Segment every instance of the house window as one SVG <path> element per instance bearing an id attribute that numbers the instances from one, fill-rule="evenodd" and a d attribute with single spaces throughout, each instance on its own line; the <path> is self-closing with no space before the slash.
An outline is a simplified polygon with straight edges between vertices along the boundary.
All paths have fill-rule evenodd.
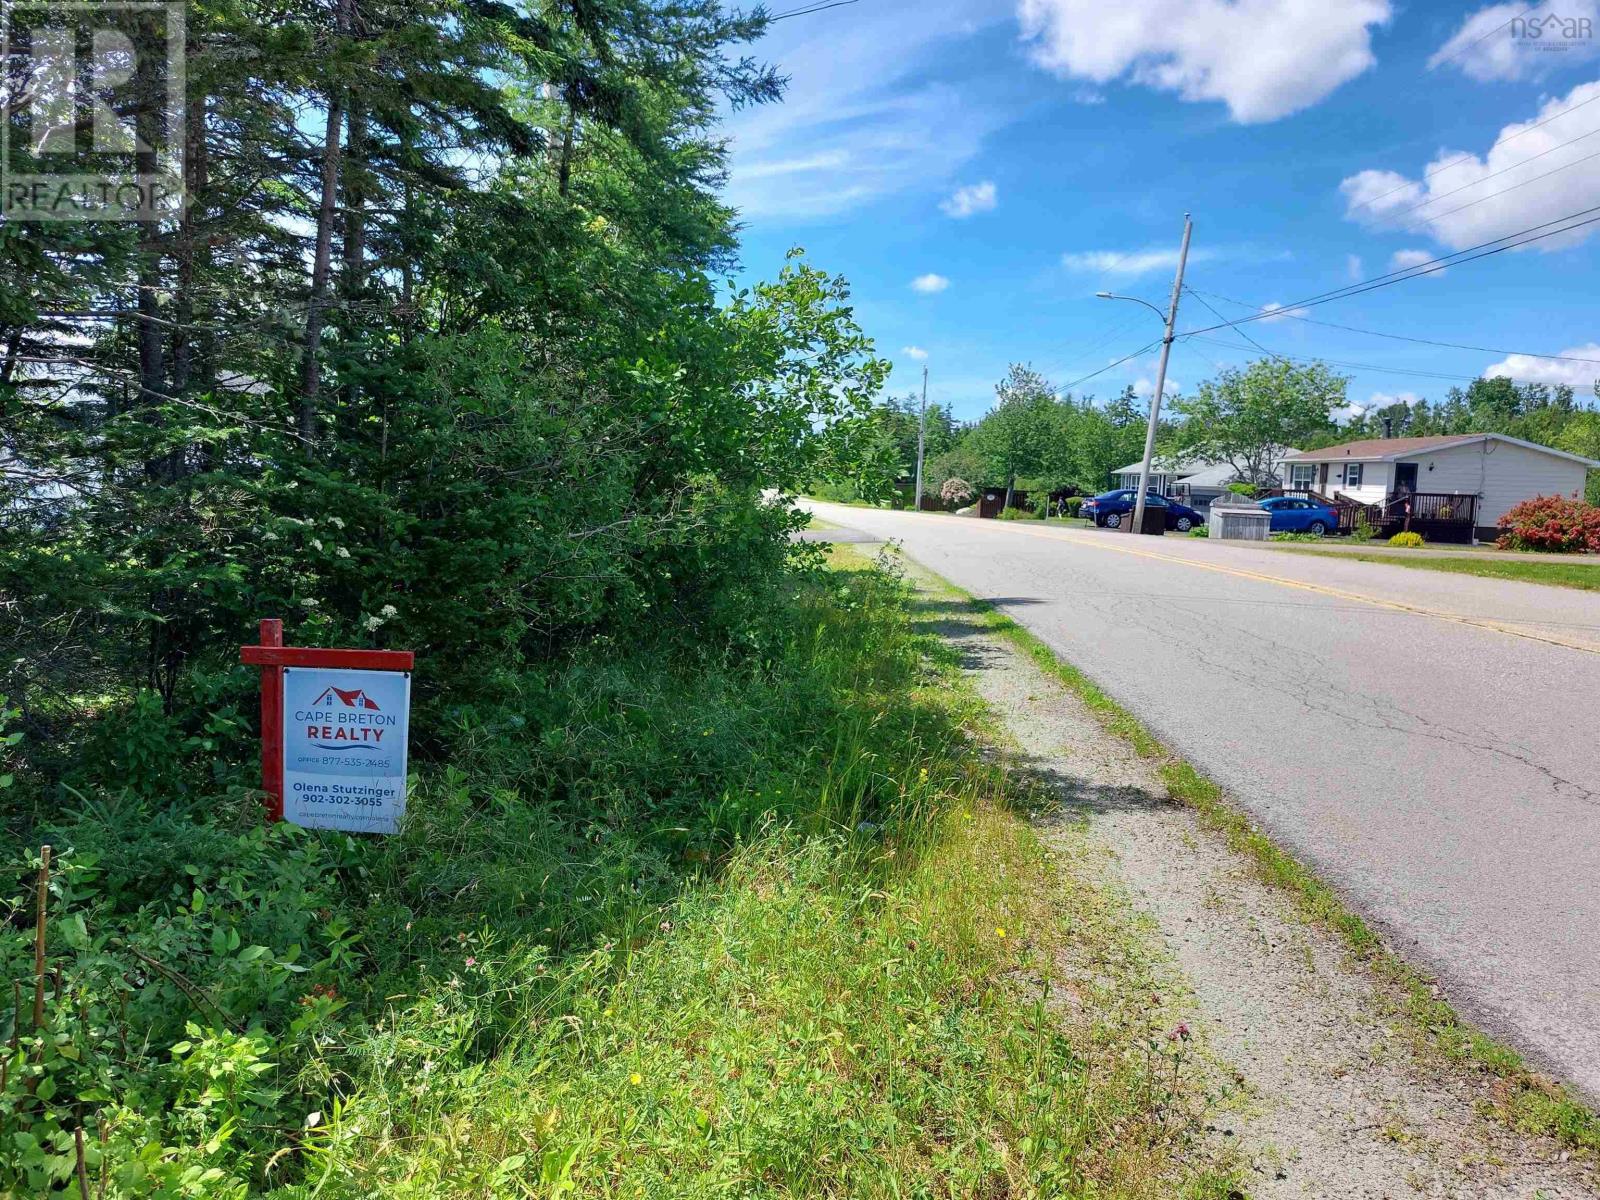
<path id="1" fill-rule="evenodd" d="M 1362 486 L 1364 463 L 1350 463 L 1345 465 L 1345 485 L 1350 488 L 1357 488 Z"/>
<path id="2" fill-rule="evenodd" d="M 1290 469 L 1290 485 L 1292 490 L 1309 490 L 1313 487 L 1315 469 L 1313 464 L 1293 464 Z"/>

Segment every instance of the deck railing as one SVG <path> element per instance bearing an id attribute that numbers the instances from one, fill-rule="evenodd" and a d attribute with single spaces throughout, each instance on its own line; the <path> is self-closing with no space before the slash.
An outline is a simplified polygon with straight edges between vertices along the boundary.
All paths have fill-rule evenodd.
<path id="1" fill-rule="evenodd" d="M 1479 497 L 1475 495 L 1412 492 L 1392 494 L 1381 508 L 1381 519 L 1375 524 L 1384 537 L 1403 531 L 1417 532 L 1428 540 L 1449 543 L 1471 543 L 1474 535 Z"/>
<path id="2" fill-rule="evenodd" d="M 1470 494 L 1411 492 L 1390 494 L 1384 502 L 1376 504 L 1362 501 L 1336 490 L 1330 497 L 1310 488 L 1265 488 L 1262 496 L 1286 496 L 1310 500 L 1327 506 L 1336 514 L 1339 533 L 1351 533 L 1363 523 L 1385 538 L 1403 530 L 1419 532 L 1430 540 L 1450 542 L 1470 541 L 1476 524 L 1478 496 Z"/>

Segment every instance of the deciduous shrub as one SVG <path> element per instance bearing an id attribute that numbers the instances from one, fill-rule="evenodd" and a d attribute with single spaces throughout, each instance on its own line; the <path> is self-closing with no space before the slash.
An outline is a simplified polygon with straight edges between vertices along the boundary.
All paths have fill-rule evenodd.
<path id="1" fill-rule="evenodd" d="M 1063 503 L 1065 515 L 1070 518 L 1076 518 L 1079 516 L 1084 497 L 1076 496 L 1072 496 L 1065 499 Z"/>
<path id="2" fill-rule="evenodd" d="M 1002 510 L 997 516 L 1002 520 L 1027 520 L 1038 519 L 1039 515 L 1027 509 L 1016 507 L 1009 507 Z"/>
<path id="3" fill-rule="evenodd" d="M 1518 504 L 1503 516 L 1499 523 L 1501 532 L 1496 544 L 1503 549 L 1527 551 L 1600 553 L 1600 506 L 1573 498 L 1552 495 L 1536 497 Z"/>
<path id="4" fill-rule="evenodd" d="M 1351 542 L 1364 544 L 1376 539 L 1379 530 L 1364 516 L 1358 519 L 1348 536 Z"/>
<path id="5" fill-rule="evenodd" d="M 1189 536 L 1196 538 L 1209 538 L 1208 528 L 1205 526 L 1194 526 L 1189 532 Z"/>
<path id="6" fill-rule="evenodd" d="M 1410 531 L 1402 531 L 1392 536 L 1387 543 L 1391 546 L 1402 548 L 1422 548 L 1425 544 L 1425 539 L 1421 534 Z"/>
<path id="7" fill-rule="evenodd" d="M 940 491 L 940 497 L 945 503 L 958 507 L 964 506 L 972 501 L 975 491 L 974 486 L 965 480 L 958 477 L 953 477 L 944 481 Z"/>

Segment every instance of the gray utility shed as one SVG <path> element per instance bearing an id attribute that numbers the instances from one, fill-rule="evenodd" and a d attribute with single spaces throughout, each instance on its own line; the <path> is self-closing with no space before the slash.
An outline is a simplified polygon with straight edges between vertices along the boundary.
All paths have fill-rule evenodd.
<path id="1" fill-rule="evenodd" d="M 1209 537 L 1242 540 L 1269 540 L 1271 514 L 1253 501 L 1229 496 L 1216 498 L 1212 503 L 1209 516 Z"/>

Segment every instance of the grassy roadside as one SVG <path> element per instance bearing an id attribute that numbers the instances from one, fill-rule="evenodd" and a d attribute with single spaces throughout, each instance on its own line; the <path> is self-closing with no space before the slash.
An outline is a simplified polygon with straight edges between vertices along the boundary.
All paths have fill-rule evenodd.
<path id="1" fill-rule="evenodd" d="M 125 795 L 94 796 L 39 831 L 54 847 L 42 1029 L 0 1012 L 0 1195 L 46 1195 L 74 1186 L 74 1127 L 86 1129 L 85 1176 L 114 1200 L 538 1197 L 1063 1196 L 1224 1198 L 1233 1185 L 1202 1133 L 1207 1091 L 1163 996 L 1174 992 L 1122 903 L 1091 884 L 1068 852 L 1048 853 L 1012 804 L 1031 799 L 976 750 L 987 718 L 946 643 L 917 622 L 906 585 L 843 547 L 833 549 L 834 570 L 803 578 L 772 605 L 762 655 L 594 653 L 529 683 L 523 711 L 476 714 L 458 755 L 419 772 L 401 835 L 378 840 L 261 824 L 251 797 L 181 806 Z M 30 978 L 34 905 L 23 846 L 3 847 L 16 886 L 0 900 L 6 973 Z"/>
<path id="2" fill-rule="evenodd" d="M 1496 559 L 1484 559 L 1465 556 L 1445 558 L 1338 552 L 1337 558 L 1409 568 L 1542 584 L 1591 591 L 1600 591 L 1600 564 L 1539 561 L 1519 562 Z M 1328 557 L 1325 552 L 1285 549 L 1288 553 Z"/>
<path id="3" fill-rule="evenodd" d="M 1173 797 L 1190 806 L 1234 850 L 1244 855 L 1264 881 L 1285 891 L 1307 917 L 1336 931 L 1353 954 L 1393 988 L 1399 1011 L 1419 1047 L 1437 1053 L 1454 1066 L 1482 1074 L 1487 1085 L 1482 1103 L 1497 1119 L 1522 1132 L 1548 1135 L 1580 1153 L 1600 1158 L 1600 1117 L 1569 1089 L 1532 1071 L 1517 1053 L 1469 1026 L 1448 1002 L 1438 997 L 1429 981 L 1388 948 L 1374 930 L 1306 866 L 1278 846 L 1229 800 L 1220 787 L 1170 750 L 1131 713 L 1031 633 L 992 606 L 945 582 L 950 595 L 964 599 L 988 626 L 1027 654 L 1039 667 L 1071 689 L 1110 731 L 1125 739 L 1140 755 L 1158 761 L 1160 774 Z"/>
<path id="4" fill-rule="evenodd" d="M 647 923 L 599 928 L 592 946 L 557 958 L 542 944 L 473 932 L 454 967 L 353 1029 L 322 1069 L 347 1069 L 356 1085 L 306 1132 L 304 1180 L 281 1197 L 477 1197 L 966 1196 L 1227 1197 L 1233 1184 L 1200 1139 L 1205 1084 L 1184 1067 L 1188 1046 L 1165 1036 L 1175 1020 L 1153 997 L 1165 982 L 1119 903 L 1073 876 L 1071 862 L 1051 857 L 1012 806 L 1011 781 L 976 753 L 970 731 L 987 720 L 945 643 L 913 622 L 905 586 L 841 546 L 831 552 L 835 570 L 798 602 L 803 652 L 784 669 L 814 671 L 831 689 L 834 710 L 820 728 L 790 727 L 773 763 L 751 763 L 768 795 L 723 794 L 721 804 L 767 812 Z M 780 711 L 726 715 L 727 722 L 784 720 Z M 764 740 L 747 729 L 743 740 L 760 757 Z"/>

